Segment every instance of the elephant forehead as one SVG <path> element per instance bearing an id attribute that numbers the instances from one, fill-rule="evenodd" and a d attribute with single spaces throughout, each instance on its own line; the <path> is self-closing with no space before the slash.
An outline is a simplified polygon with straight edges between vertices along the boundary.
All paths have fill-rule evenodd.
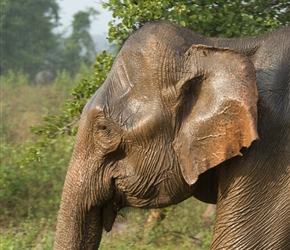
<path id="1" fill-rule="evenodd" d="M 149 86 L 143 89 L 131 85 L 118 82 L 109 79 L 102 85 L 87 104 L 83 113 L 86 118 L 93 109 L 103 113 L 103 116 L 112 121 L 117 125 L 128 131 L 139 129 L 143 127 L 147 127 L 154 126 L 154 122 L 161 112 L 162 103 L 160 103 L 160 97 L 158 97 L 158 91 L 149 90 Z"/>
<path id="2" fill-rule="evenodd" d="M 113 119 L 116 120 L 125 127 L 127 131 L 131 131 L 145 127 L 155 126 L 154 125 L 156 118 L 160 117 L 160 112 L 161 108 L 158 102 L 153 101 L 146 98 L 144 98 L 140 99 L 136 98 L 134 99 L 128 100 L 123 106 L 122 111 L 119 116 L 117 113 L 112 116 Z"/>
<path id="3" fill-rule="evenodd" d="M 153 92 L 152 95 L 147 95 L 138 90 L 137 93 L 132 89 L 127 92 L 110 99 L 106 101 L 105 105 L 103 106 L 103 110 L 106 116 L 113 120 L 114 122 L 128 131 L 139 129 L 142 127 L 150 126 L 156 118 L 160 112 L 161 108 L 160 100 Z"/>

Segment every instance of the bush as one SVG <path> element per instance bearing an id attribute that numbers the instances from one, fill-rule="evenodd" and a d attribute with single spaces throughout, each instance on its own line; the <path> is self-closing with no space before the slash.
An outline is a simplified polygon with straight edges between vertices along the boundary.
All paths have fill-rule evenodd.
<path id="1" fill-rule="evenodd" d="M 64 72 L 57 77 L 57 84 L 62 85 L 67 84 L 65 88 L 57 88 L 53 85 L 41 86 L 35 86 L 27 81 L 27 77 L 20 72 L 14 73 L 10 70 L 9 74 L 1 79 L 1 86 L 2 98 L 1 107 L 2 111 L 1 116 L 1 136 L 0 154 L 1 152 L 0 187 L 1 213 L 0 220 L 6 223 L 13 221 L 19 221 L 32 215 L 38 218 L 52 213 L 57 214 L 63 183 L 70 158 L 73 145 L 74 138 L 70 137 L 65 138 L 60 136 L 48 144 L 43 145 L 43 141 L 39 140 L 36 135 L 31 134 L 29 126 L 33 124 L 37 124 L 41 122 L 43 117 L 48 114 L 57 114 L 60 112 L 59 107 L 69 95 L 69 90 L 76 83 Z M 43 147 L 42 156 L 38 155 L 38 150 L 33 150 L 41 144 Z M 34 157 L 36 153 L 37 157 L 33 162 L 29 160 Z M 29 164 L 22 164 L 25 162 Z"/>
<path id="2" fill-rule="evenodd" d="M 25 158 L 27 153 L 27 149 L 35 144 L 31 142 L 26 142 L 16 147 L 7 143 L 1 143 L 1 170 L 0 183 L 1 187 L 0 198 L 2 205 L 0 221 L 14 220 L 18 220 L 32 215 L 39 218 L 55 212 L 58 210 L 63 183 L 68 165 L 73 144 L 72 139 L 64 141 L 60 140 L 55 144 L 54 148 L 47 147 L 47 151 L 44 152 L 41 159 L 41 162 L 31 162 L 31 164 L 21 164 L 21 159 Z"/>
<path id="3" fill-rule="evenodd" d="M 1 205 L 0 216 L 1 226 L 0 230 L 1 236 L 0 249 L 30 249 L 41 245 L 42 249 L 51 249 L 52 247 L 57 214 L 59 206 L 63 184 L 71 155 L 74 139 L 73 137 L 58 136 L 58 137 L 46 144 L 35 135 L 31 134 L 29 126 L 40 123 L 43 117 L 49 113 L 57 115 L 60 111 L 59 107 L 69 95 L 69 90 L 75 83 L 74 79 L 67 80 L 64 73 L 58 83 L 61 84 L 66 84 L 65 88 L 57 88 L 53 85 L 41 86 L 36 86 L 28 82 L 26 76 L 21 73 L 14 73 L 11 71 L 7 76 L 1 77 L 1 132 L 0 137 L 1 141 L 0 150 L 0 197 Z M 36 149 L 41 144 L 43 149 L 41 156 Z"/>
<path id="4" fill-rule="evenodd" d="M 24 72 L 20 70 L 20 71 L 15 72 L 11 70 L 8 70 L 6 74 L 2 76 L 1 74 L 1 84 L 5 83 L 10 85 L 17 86 L 28 84 L 29 75 L 24 73 Z"/>

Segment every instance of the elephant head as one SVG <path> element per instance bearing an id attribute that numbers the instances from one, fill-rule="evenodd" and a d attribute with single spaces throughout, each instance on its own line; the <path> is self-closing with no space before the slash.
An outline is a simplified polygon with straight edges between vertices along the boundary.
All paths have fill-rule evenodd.
<path id="1" fill-rule="evenodd" d="M 252 141 L 258 138 L 256 127 L 257 119 L 257 95 L 254 66 L 248 58 L 232 50 L 200 45 L 192 45 L 193 41 L 186 38 L 188 34 L 180 34 L 180 29 L 169 24 L 167 29 L 156 22 L 145 26 L 131 35 L 120 51 L 106 80 L 86 105 L 83 111 L 73 154 L 66 178 L 63 192 L 58 220 L 55 249 L 93 249 L 99 246 L 103 227 L 107 231 L 111 230 L 118 210 L 127 206 L 150 208 L 162 207 L 177 203 L 193 195 L 206 202 L 216 202 L 215 180 L 211 176 L 212 184 L 201 182 L 208 171 L 229 158 L 239 155 L 241 147 L 249 147 Z"/>

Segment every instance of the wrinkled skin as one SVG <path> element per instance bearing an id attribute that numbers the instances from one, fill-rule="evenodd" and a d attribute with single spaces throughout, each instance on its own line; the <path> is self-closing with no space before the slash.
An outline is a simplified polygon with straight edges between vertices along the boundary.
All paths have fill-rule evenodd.
<path id="1" fill-rule="evenodd" d="M 266 35 L 239 39 L 216 39 L 206 38 L 186 29 L 166 23 L 152 23 L 143 27 L 130 36 L 119 53 L 106 81 L 89 101 L 83 111 L 74 151 L 65 181 L 58 221 L 54 249 L 97 249 L 100 243 L 102 230 L 110 231 L 118 211 L 125 207 L 159 208 L 178 203 L 192 196 L 209 203 L 217 203 L 217 216 L 210 249 L 290 249 L 290 243 L 290 188 L 289 129 L 290 29 L 284 28 Z"/>

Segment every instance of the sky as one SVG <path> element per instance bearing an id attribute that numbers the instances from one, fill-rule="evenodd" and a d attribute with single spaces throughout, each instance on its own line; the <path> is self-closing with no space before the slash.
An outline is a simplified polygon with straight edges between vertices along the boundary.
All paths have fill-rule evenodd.
<path id="1" fill-rule="evenodd" d="M 59 14 L 60 16 L 60 22 L 62 25 L 61 30 L 69 30 L 73 19 L 73 15 L 77 12 L 82 10 L 86 10 L 87 7 L 92 7 L 96 10 L 100 12 L 100 13 L 101 14 L 97 15 L 97 19 L 92 22 L 91 27 L 90 33 L 93 35 L 106 35 L 108 30 L 108 22 L 113 19 L 112 18 L 111 14 L 108 10 L 103 9 L 101 3 L 104 0 L 58 0 L 58 1 L 60 8 Z"/>

